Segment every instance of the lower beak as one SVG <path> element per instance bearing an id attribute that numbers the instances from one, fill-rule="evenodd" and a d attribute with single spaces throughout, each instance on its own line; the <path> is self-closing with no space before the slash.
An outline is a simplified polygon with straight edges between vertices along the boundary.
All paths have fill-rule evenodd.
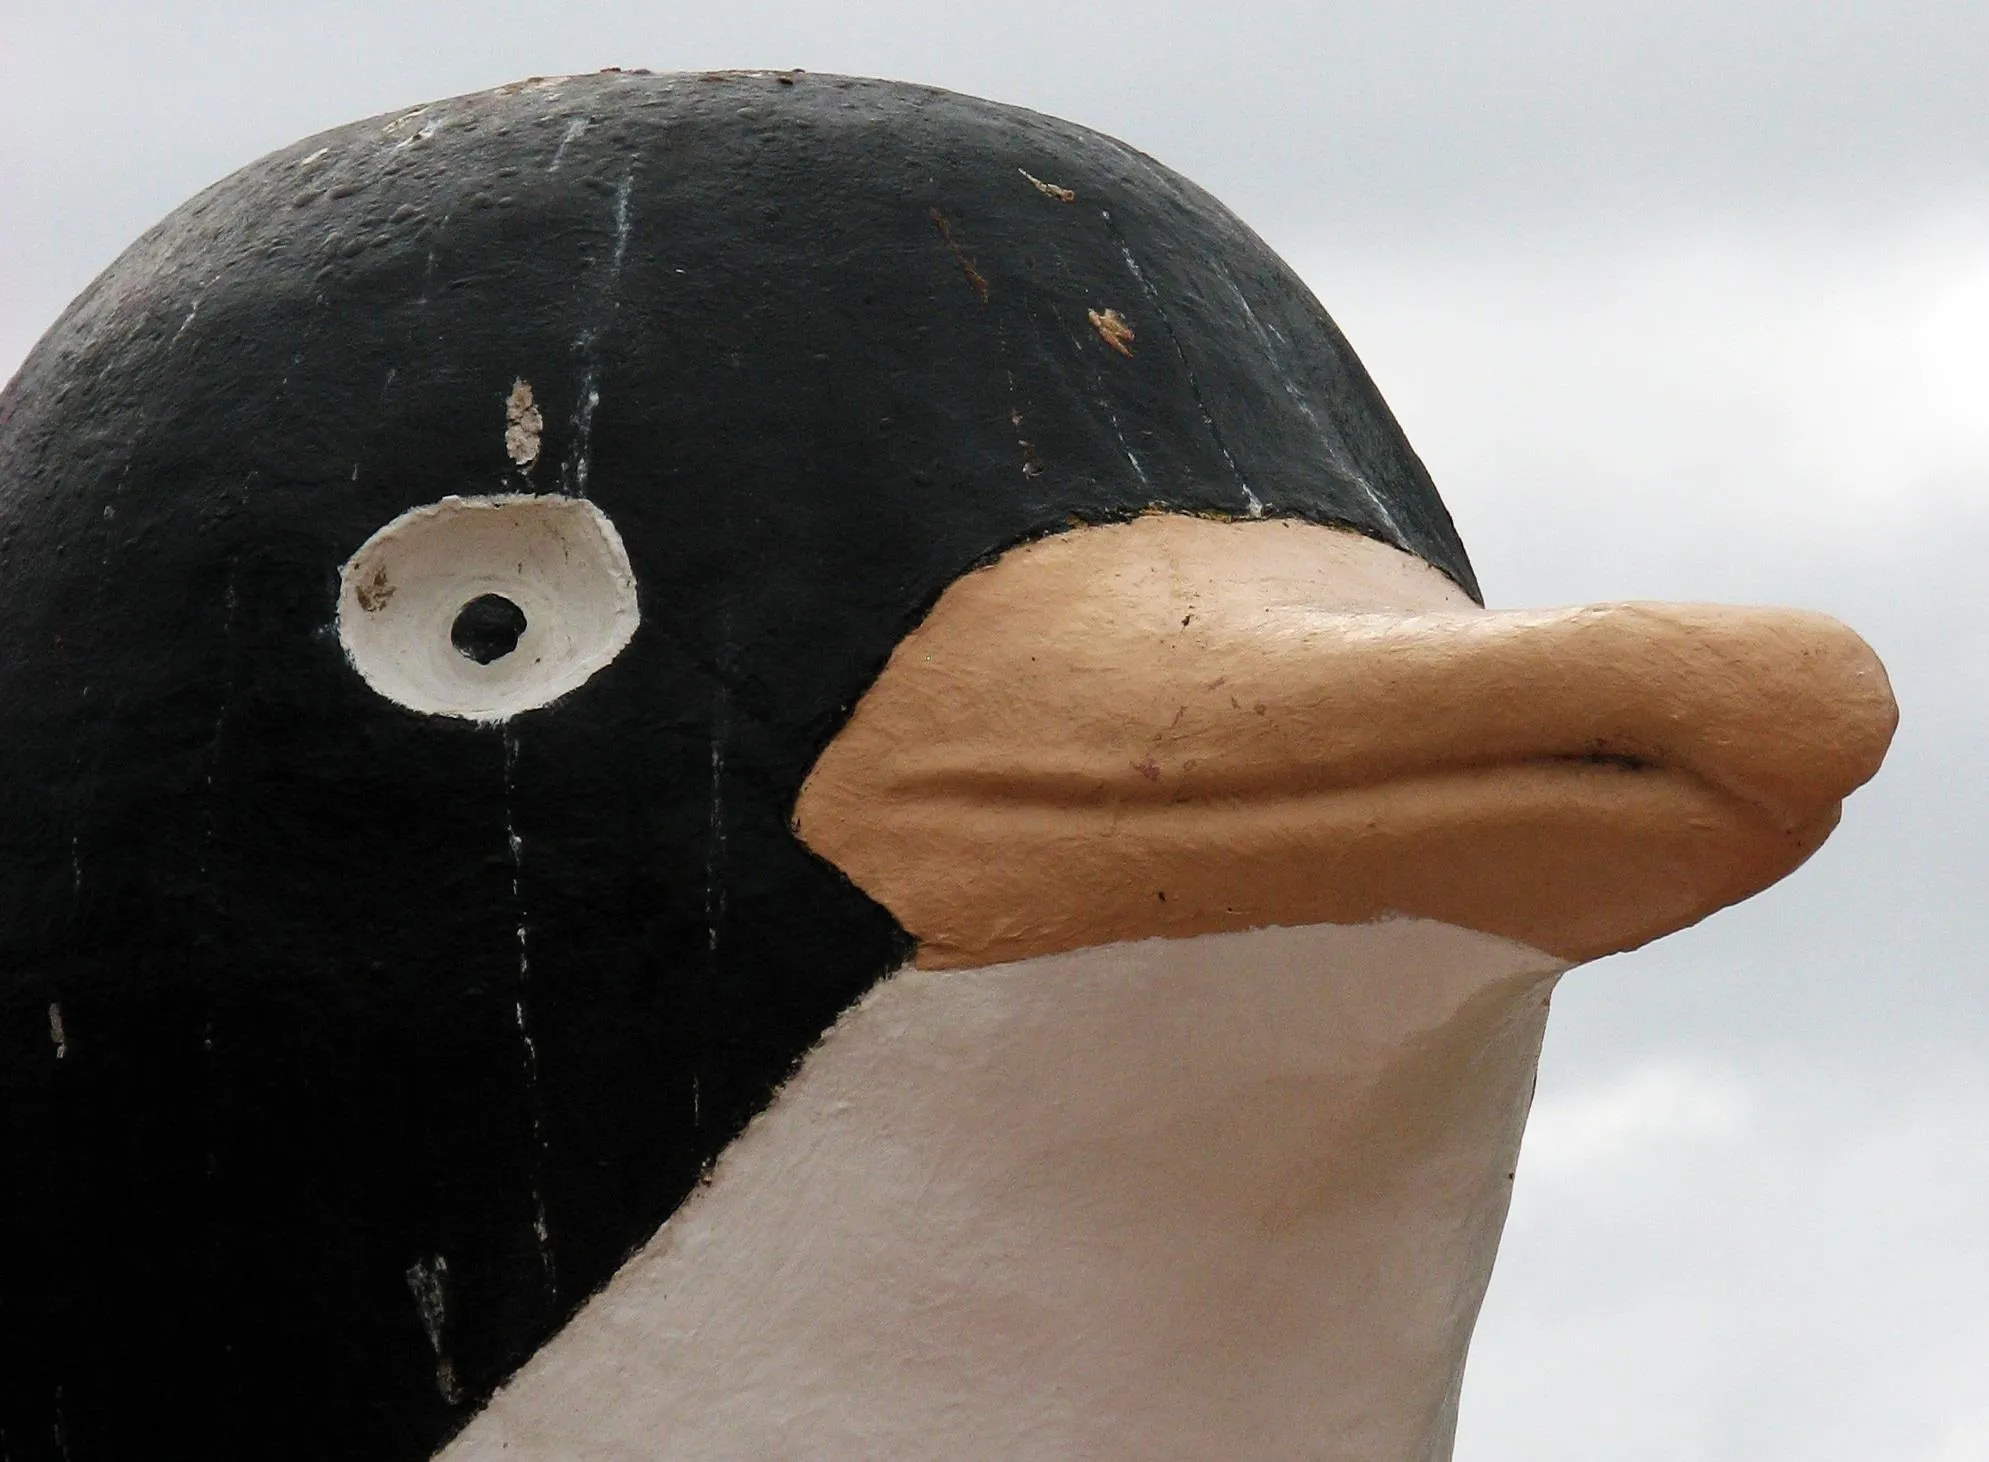
<path id="1" fill-rule="evenodd" d="M 1630 603 L 1531 613 L 1485 613 L 1421 561 L 1356 535 L 1305 523 L 1227 523 L 1157 515 L 1030 543 L 956 582 L 908 637 L 813 770 L 794 811 L 796 834 L 886 907 L 916 939 L 922 966 L 980 965 L 1141 937 L 1418 916 L 1507 937 L 1569 960 L 1591 959 L 1677 930 L 1778 880 L 1806 860 L 1836 824 L 1842 799 L 1876 772 L 1897 720 L 1883 667 L 1859 637 L 1829 617 L 1801 611 Z"/>

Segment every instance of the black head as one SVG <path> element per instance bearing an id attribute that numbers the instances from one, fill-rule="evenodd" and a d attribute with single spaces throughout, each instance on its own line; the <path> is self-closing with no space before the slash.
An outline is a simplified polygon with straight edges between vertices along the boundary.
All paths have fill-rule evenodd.
<path id="1" fill-rule="evenodd" d="M 30 1339 L 0 1381 L 7 1439 L 62 1436 L 69 1455 L 424 1456 L 664 1220 L 835 1016 L 908 952 L 894 920 L 793 839 L 787 821 L 805 774 L 899 639 L 956 576 L 1025 538 L 1154 510 L 1343 523 L 1420 555 L 1475 592 L 1468 562 L 1429 480 L 1335 327 L 1289 269 L 1209 196 L 1120 143 L 1046 117 L 913 86 L 808 76 L 614 76 L 529 83 L 336 130 L 264 159 L 197 197 L 139 242 L 63 316 L 0 400 L 0 1027 L 9 1195 L 0 1276 L 10 1334 Z M 635 617 L 571 686 L 461 715 L 396 699 L 354 663 L 341 569 L 389 523 L 448 497 L 585 497 L 612 527 L 632 580 Z M 535 614 L 524 568 L 444 603 L 428 649 L 488 668 L 523 655 Z"/>

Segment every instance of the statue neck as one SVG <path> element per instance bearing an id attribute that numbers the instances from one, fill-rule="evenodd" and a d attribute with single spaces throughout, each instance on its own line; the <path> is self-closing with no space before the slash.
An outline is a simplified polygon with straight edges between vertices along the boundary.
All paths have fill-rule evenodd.
<path id="1" fill-rule="evenodd" d="M 901 970 L 847 1013 L 693 1197 L 458 1438 L 446 1457 L 976 1458 L 1326 1455 L 1394 1462 L 1448 1459 L 1463 1361 L 1504 1221 L 1552 983 L 1564 962 L 1507 941 L 1424 920 L 1145 941 L 966 971 Z"/>

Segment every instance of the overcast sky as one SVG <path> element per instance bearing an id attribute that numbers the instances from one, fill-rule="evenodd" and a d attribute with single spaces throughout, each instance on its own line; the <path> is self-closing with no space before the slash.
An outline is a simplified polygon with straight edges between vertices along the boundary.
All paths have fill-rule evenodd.
<path id="1" fill-rule="evenodd" d="M 1838 613 L 1887 658 L 1906 718 L 1891 760 L 1821 855 L 1782 887 L 1660 945 L 1576 972 L 1562 986 L 1505 1246 L 1472 1359 L 1457 1455 L 1464 1462 L 1760 1462 L 1985 1462 L 1989 1457 L 1989 981 L 1983 974 L 1989 803 L 1981 769 L 1989 707 L 1989 179 L 1989 4 L 1784 0 L 1386 4 L 1303 3 L 647 4 L 215 4 L 0 0 L 0 374 L 8 374 L 67 301 L 147 225 L 208 182 L 298 136 L 391 108 L 536 74 L 621 67 L 791 66 L 924 80 L 1038 108 L 1115 133 L 1213 189 L 1287 255 L 1346 329 L 1444 490 L 1494 606 L 1660 596 L 1801 604 Z"/>

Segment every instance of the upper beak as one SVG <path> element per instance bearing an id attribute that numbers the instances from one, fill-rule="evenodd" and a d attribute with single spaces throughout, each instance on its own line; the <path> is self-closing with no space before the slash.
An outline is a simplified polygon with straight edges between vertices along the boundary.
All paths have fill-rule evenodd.
<path id="1" fill-rule="evenodd" d="M 1421 561 L 1348 532 L 1303 523 L 1228 523 L 1159 515 L 1028 544 L 956 582 L 908 637 L 813 770 L 795 807 L 796 833 L 886 907 L 917 940 L 923 966 L 979 965 L 1126 939 L 1413 915 L 1500 935 L 1574 961 L 1636 946 L 1760 890 L 1796 868 L 1834 828 L 1842 799 L 1877 771 L 1897 720 L 1880 662 L 1858 636 L 1825 615 L 1789 610 L 1635 604 L 1488 614 Z"/>

